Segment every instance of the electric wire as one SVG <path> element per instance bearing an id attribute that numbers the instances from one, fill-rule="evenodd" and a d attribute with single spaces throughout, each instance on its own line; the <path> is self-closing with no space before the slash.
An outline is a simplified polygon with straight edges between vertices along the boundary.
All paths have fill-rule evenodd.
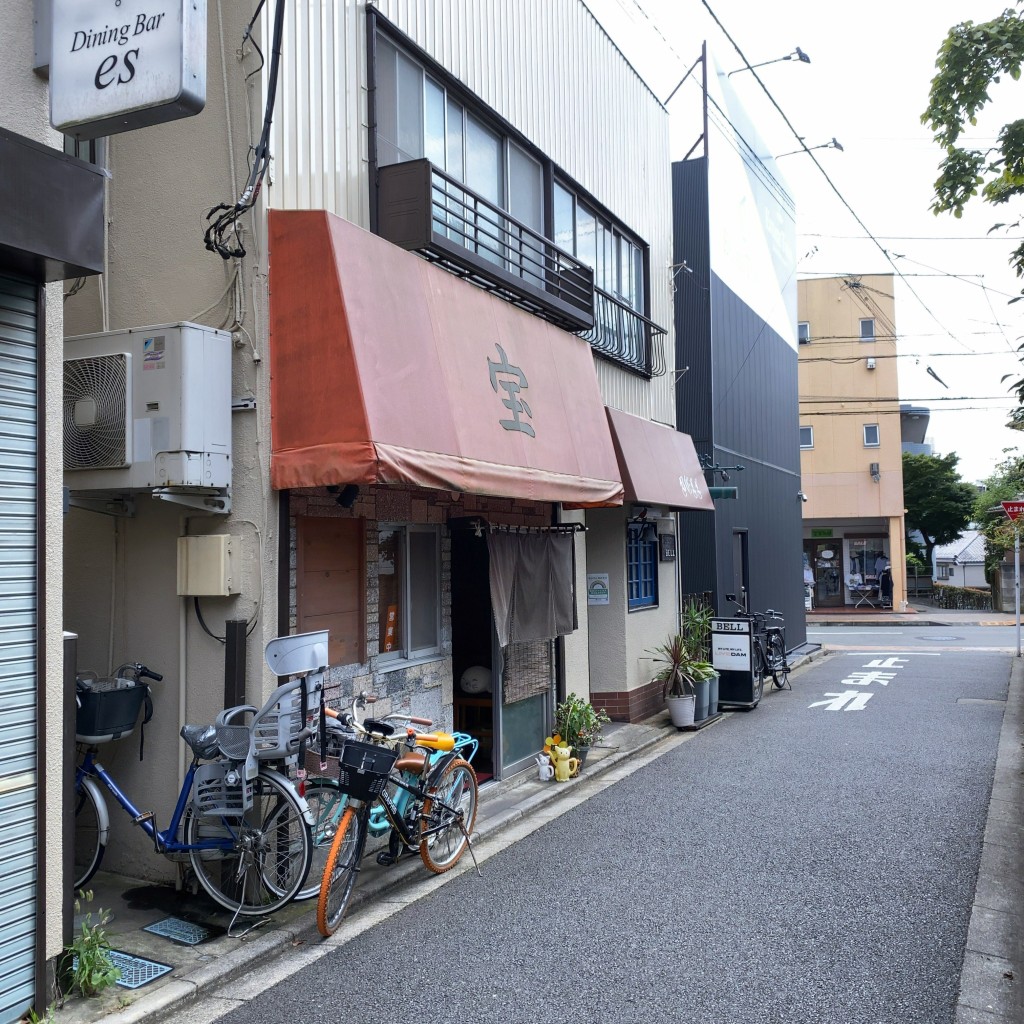
<path id="1" fill-rule="evenodd" d="M 281 58 L 285 0 L 277 0 L 274 19 L 271 61 L 267 84 L 267 97 L 262 132 L 252 155 L 250 173 L 240 197 L 234 203 L 217 205 L 208 212 L 206 220 L 211 221 L 204 235 L 204 242 L 207 249 L 218 253 L 223 259 L 240 258 L 247 254 L 237 230 L 237 223 L 241 216 L 254 206 L 270 163 L 270 137 Z M 251 29 L 266 0 L 261 0 L 242 38 L 250 40 L 263 60 L 262 52 L 251 37 Z M 258 72 L 258 67 L 247 78 Z"/>
<path id="2" fill-rule="evenodd" d="M 904 283 L 910 293 L 927 313 L 939 326 L 944 328 L 951 339 L 958 344 L 963 344 L 942 323 L 936 314 L 905 278 L 887 250 L 873 234 L 832 180 L 820 162 L 806 144 L 763 81 L 713 10 L 707 0 L 701 0 L 703 6 L 741 58 L 745 67 L 752 74 L 764 93 L 802 148 L 812 161 L 838 199 L 864 233 L 867 239 L 873 242 Z"/>

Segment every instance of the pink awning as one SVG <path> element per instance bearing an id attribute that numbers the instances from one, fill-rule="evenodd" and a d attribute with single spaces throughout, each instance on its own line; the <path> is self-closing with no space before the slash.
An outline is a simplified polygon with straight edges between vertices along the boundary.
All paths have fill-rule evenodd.
<path id="1" fill-rule="evenodd" d="M 326 211 L 270 211 L 270 276 L 272 444 L 271 475 L 275 489 L 341 484 L 404 483 L 422 487 L 592 506 L 622 504 L 623 489 L 588 344 Z"/>
<path id="2" fill-rule="evenodd" d="M 624 486 L 625 500 L 684 509 L 715 509 L 692 440 L 689 435 L 657 423 L 609 408 L 606 412 Z"/>

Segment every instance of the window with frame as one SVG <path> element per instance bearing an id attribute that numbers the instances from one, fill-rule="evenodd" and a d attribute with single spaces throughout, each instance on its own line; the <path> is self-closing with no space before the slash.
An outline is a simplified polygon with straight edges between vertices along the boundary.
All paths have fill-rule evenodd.
<path id="1" fill-rule="evenodd" d="M 798 322 L 798 340 L 799 344 L 806 344 L 810 342 L 810 326 L 809 322 Z"/>
<path id="2" fill-rule="evenodd" d="M 651 524 L 637 524 L 629 523 L 627 529 L 627 594 L 629 610 L 658 606 L 658 542 L 655 527 Z"/>
<path id="3" fill-rule="evenodd" d="M 814 445 L 813 436 L 813 426 L 800 426 L 800 449 L 813 449 Z"/>
<path id="4" fill-rule="evenodd" d="M 529 229 L 557 245 L 594 270 L 594 285 L 609 298 L 595 298 L 595 348 L 634 368 L 650 372 L 646 323 L 629 312 L 646 316 L 646 246 L 564 178 L 546 185 L 543 162 L 500 126 L 484 108 L 382 34 L 377 34 L 375 71 L 376 147 L 378 167 L 424 158 Z M 449 185 L 441 197 L 434 193 L 434 230 L 481 257 L 539 286 L 545 286 L 545 269 L 538 261 L 535 245 L 518 225 L 481 205 L 469 192 L 461 193 Z M 551 223 L 545 223 L 545 199 L 551 195 Z"/>
<path id="5" fill-rule="evenodd" d="M 879 428 L 878 424 L 863 424 L 863 438 L 865 447 L 880 447 L 880 442 Z"/>
<path id="6" fill-rule="evenodd" d="M 871 341 L 875 340 L 875 320 L 872 318 L 860 319 L 860 341 Z"/>
<path id="7" fill-rule="evenodd" d="M 364 521 L 360 519 L 297 517 L 296 524 L 296 621 L 298 633 L 329 629 L 328 659 L 331 665 L 363 664 L 366 660 L 365 613 L 365 544 Z"/>
<path id="8" fill-rule="evenodd" d="M 441 644 L 440 530 L 436 526 L 405 524 L 382 524 L 379 529 L 377 567 L 378 589 L 379 653 L 382 662 L 425 657 L 439 652 Z"/>

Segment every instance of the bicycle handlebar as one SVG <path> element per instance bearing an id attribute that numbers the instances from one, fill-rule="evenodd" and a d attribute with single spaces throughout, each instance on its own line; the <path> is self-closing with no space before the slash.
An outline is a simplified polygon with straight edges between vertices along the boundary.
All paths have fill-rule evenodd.
<path id="1" fill-rule="evenodd" d="M 131 673 L 133 679 L 136 682 L 143 678 L 147 678 L 157 681 L 162 681 L 163 675 L 153 671 L 143 664 L 137 662 L 135 663 L 126 663 L 120 666 L 115 674 L 117 677 Z"/>

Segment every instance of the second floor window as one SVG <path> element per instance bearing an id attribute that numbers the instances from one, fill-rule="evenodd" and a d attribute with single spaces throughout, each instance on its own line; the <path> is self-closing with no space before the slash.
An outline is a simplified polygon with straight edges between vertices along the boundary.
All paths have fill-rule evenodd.
<path id="1" fill-rule="evenodd" d="M 806 344 L 810 342 L 810 326 L 809 322 L 798 322 L 798 340 L 799 344 Z"/>
<path id="2" fill-rule="evenodd" d="M 864 447 L 879 447 L 880 443 L 879 428 L 878 424 L 864 424 L 863 429 Z"/>
<path id="3" fill-rule="evenodd" d="M 814 445 L 813 434 L 813 426 L 800 426 L 800 449 L 813 449 Z"/>
<path id="4" fill-rule="evenodd" d="M 875 340 L 875 322 L 873 318 L 870 319 L 860 319 L 860 341 L 871 341 Z"/>

